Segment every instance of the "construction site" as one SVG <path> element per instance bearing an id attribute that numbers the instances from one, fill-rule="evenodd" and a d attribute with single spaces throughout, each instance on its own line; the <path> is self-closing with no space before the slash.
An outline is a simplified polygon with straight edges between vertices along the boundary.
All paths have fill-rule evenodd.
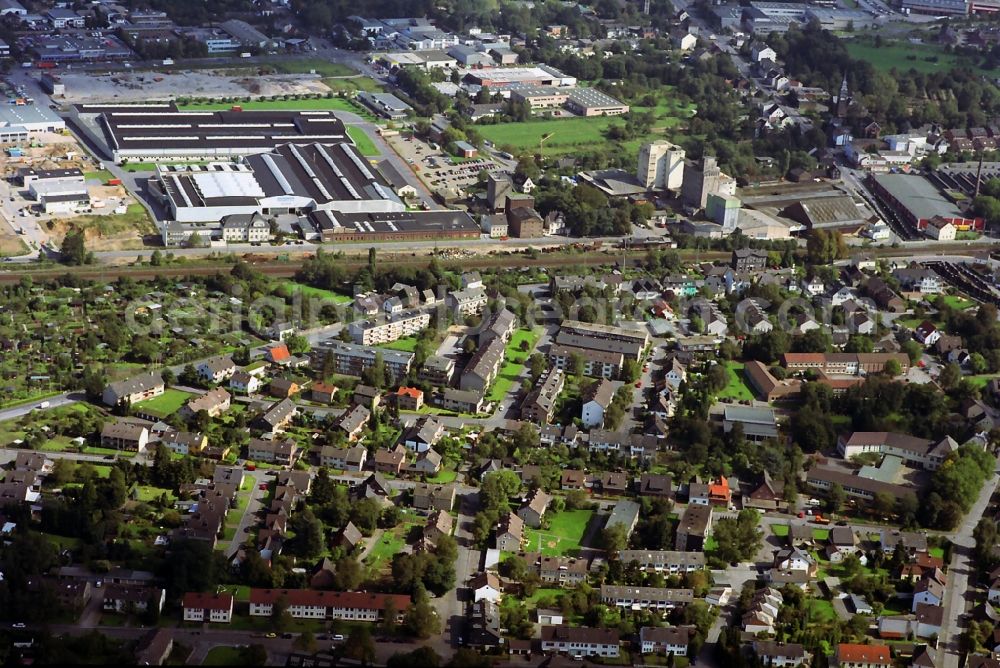
<path id="1" fill-rule="evenodd" d="M 67 233 L 75 228 L 83 230 L 89 248 L 95 250 L 120 250 L 143 247 L 143 235 L 155 233 L 154 227 L 145 210 L 120 182 L 91 158 L 71 135 L 58 133 L 34 133 L 28 145 L 9 148 L 0 155 L 0 173 L 4 177 L 0 185 L 0 217 L 5 221 L 0 226 L 0 256 L 6 257 L 38 252 L 45 246 L 59 247 Z M 45 205 L 24 181 L 25 174 L 45 174 L 56 173 L 77 174 L 82 187 L 79 199 L 71 205 L 57 207 Z"/>

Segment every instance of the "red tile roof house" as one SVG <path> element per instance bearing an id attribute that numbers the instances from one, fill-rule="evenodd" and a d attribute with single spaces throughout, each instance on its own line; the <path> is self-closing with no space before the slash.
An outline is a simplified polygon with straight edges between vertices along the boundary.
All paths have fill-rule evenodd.
<path id="1" fill-rule="evenodd" d="M 884 645 L 839 644 L 836 650 L 834 662 L 830 664 L 836 668 L 890 668 L 893 664 L 890 648 Z"/>
<path id="2" fill-rule="evenodd" d="M 288 611 L 293 618 L 306 619 L 338 619 L 375 622 L 382 621 L 386 607 L 391 603 L 396 615 L 400 620 L 411 603 L 411 596 L 360 592 L 337 592 L 302 589 L 252 589 L 250 593 L 249 610 L 251 616 L 270 616 L 275 602 L 283 598 L 288 605 Z"/>
<path id="3" fill-rule="evenodd" d="M 286 344 L 278 344 L 267 349 L 265 355 L 265 359 L 272 364 L 283 365 L 287 365 L 292 358 Z"/>
<path id="4" fill-rule="evenodd" d="M 232 619 L 234 600 L 232 595 L 224 593 L 214 594 L 195 592 L 187 592 L 183 598 L 183 621 L 200 622 L 229 623 Z"/>
<path id="5" fill-rule="evenodd" d="M 395 400 L 399 409 L 416 411 L 422 407 L 424 402 L 424 393 L 419 389 L 405 386 L 400 388 L 392 396 Z"/>

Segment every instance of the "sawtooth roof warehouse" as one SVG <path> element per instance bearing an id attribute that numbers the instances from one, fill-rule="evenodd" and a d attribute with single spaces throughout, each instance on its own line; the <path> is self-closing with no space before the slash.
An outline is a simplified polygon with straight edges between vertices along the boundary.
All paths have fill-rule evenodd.
<path id="1" fill-rule="evenodd" d="M 77 105 L 74 112 L 82 117 L 96 117 L 113 159 L 118 163 L 125 160 L 152 162 L 167 160 L 226 159 L 270 151 L 279 145 L 292 142 L 333 144 L 352 143 L 344 125 L 331 111 L 179 111 L 174 103 L 143 105 Z"/>
<path id="2" fill-rule="evenodd" d="M 170 209 L 173 219 L 179 222 L 217 222 L 227 215 L 260 213 L 264 215 L 303 214 L 313 211 L 332 210 L 354 213 L 403 212 L 407 207 L 395 194 L 384 177 L 350 144 L 314 144 L 283 144 L 273 151 L 244 157 L 240 163 L 158 167 L 157 186 Z"/>

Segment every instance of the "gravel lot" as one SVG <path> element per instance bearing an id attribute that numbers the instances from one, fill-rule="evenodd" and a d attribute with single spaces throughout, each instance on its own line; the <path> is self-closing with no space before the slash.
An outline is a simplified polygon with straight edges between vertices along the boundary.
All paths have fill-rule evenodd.
<path id="1" fill-rule="evenodd" d="M 65 103 L 121 101 L 144 101 L 182 96 L 192 97 L 253 96 L 269 97 L 288 94 L 326 93 L 330 90 L 317 75 L 304 74 L 252 76 L 249 70 L 236 76 L 231 71 L 200 70 L 168 73 L 140 71 L 99 75 L 66 71 L 60 73 L 66 88 Z M 158 82 L 154 77 L 163 79 Z"/>

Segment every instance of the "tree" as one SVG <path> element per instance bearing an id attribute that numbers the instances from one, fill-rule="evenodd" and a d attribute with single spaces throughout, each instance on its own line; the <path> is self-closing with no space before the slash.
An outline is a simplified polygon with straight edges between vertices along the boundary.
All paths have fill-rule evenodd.
<path id="1" fill-rule="evenodd" d="M 938 378 L 939 385 L 945 390 L 950 390 L 957 386 L 960 380 L 962 375 L 960 367 L 955 363 L 948 363 L 942 370 Z"/>
<path id="2" fill-rule="evenodd" d="M 83 230 L 73 230 L 65 235 L 61 249 L 61 258 L 64 264 L 75 266 L 91 263 L 94 257 L 86 250 L 84 234 Z"/>
<path id="3" fill-rule="evenodd" d="M 370 633 L 366 627 L 360 626 L 355 626 L 351 630 L 343 646 L 345 656 L 361 662 L 361 665 L 368 665 L 374 662 L 376 654 L 375 645 Z"/>
<path id="4" fill-rule="evenodd" d="M 752 560 L 762 546 L 762 535 L 758 528 L 759 516 L 755 510 L 746 509 L 740 512 L 736 519 L 724 518 L 717 522 L 714 529 L 714 534 L 717 545 L 716 556 L 724 562 L 732 562 Z"/>
<path id="5" fill-rule="evenodd" d="M 271 627 L 276 631 L 283 631 L 289 627 L 293 621 L 289 609 L 288 601 L 285 597 L 281 596 L 276 599 L 272 605 L 272 610 L 270 618 Z"/>
<path id="6" fill-rule="evenodd" d="M 484 478 L 480 490 L 480 500 L 483 507 L 489 509 L 509 510 L 509 498 L 520 492 L 521 488 L 521 482 L 517 474 L 507 468 L 487 474 Z"/>
<path id="7" fill-rule="evenodd" d="M 841 484 L 833 483 L 827 493 L 827 506 L 829 511 L 835 513 L 839 513 L 843 507 L 846 500 L 846 493 Z"/>
<path id="8" fill-rule="evenodd" d="M 603 529 L 601 533 L 601 545 L 609 554 L 613 554 L 627 547 L 627 543 L 628 537 L 626 528 L 622 523 L 617 523 Z"/>
<path id="9" fill-rule="evenodd" d="M 362 374 L 362 378 L 364 382 L 381 390 L 386 384 L 386 369 L 382 352 L 376 352 L 372 366 L 365 370 Z"/>
<path id="10" fill-rule="evenodd" d="M 240 663 L 244 665 L 257 666 L 262 666 L 266 665 L 268 658 L 268 654 L 266 648 L 260 644 L 252 644 L 239 650 L 240 659 Z"/>
<path id="11" fill-rule="evenodd" d="M 315 636 L 311 631 L 307 630 L 301 633 L 300 633 L 293 643 L 293 647 L 310 654 L 314 654 L 317 650 L 317 642 Z"/>
<path id="12" fill-rule="evenodd" d="M 290 523 L 295 535 L 290 546 L 290 551 L 304 558 L 313 558 L 323 550 L 323 527 L 310 508 L 305 509 L 293 515 Z"/>
<path id="13" fill-rule="evenodd" d="M 364 580 L 364 573 L 362 568 L 358 561 L 354 557 L 346 556 L 338 560 L 335 564 L 335 568 L 332 585 L 334 590 L 343 591 L 353 591 L 358 589 Z"/>
<path id="14" fill-rule="evenodd" d="M 976 566 L 983 572 L 991 572 L 1000 561 L 997 557 L 995 550 L 998 540 L 998 528 L 996 522 L 989 518 L 983 517 L 977 524 L 973 532 L 975 543 L 972 553 Z"/>
<path id="15" fill-rule="evenodd" d="M 386 668 L 410 668 L 414 666 L 418 666 L 428 668 L 438 668 L 441 664 L 441 658 L 432 647 L 423 646 L 407 653 L 395 653 L 388 660 L 386 664 Z"/>
<path id="16" fill-rule="evenodd" d="M 410 635 L 420 639 L 426 639 L 440 632 L 441 623 L 437 613 L 431 605 L 426 592 L 421 585 L 414 592 L 413 601 L 405 614 L 404 627 Z"/>
<path id="17" fill-rule="evenodd" d="M 898 360 L 894 359 L 889 359 L 885 364 L 883 370 L 886 376 L 893 377 L 899 376 L 903 372 L 900 364 Z"/>

